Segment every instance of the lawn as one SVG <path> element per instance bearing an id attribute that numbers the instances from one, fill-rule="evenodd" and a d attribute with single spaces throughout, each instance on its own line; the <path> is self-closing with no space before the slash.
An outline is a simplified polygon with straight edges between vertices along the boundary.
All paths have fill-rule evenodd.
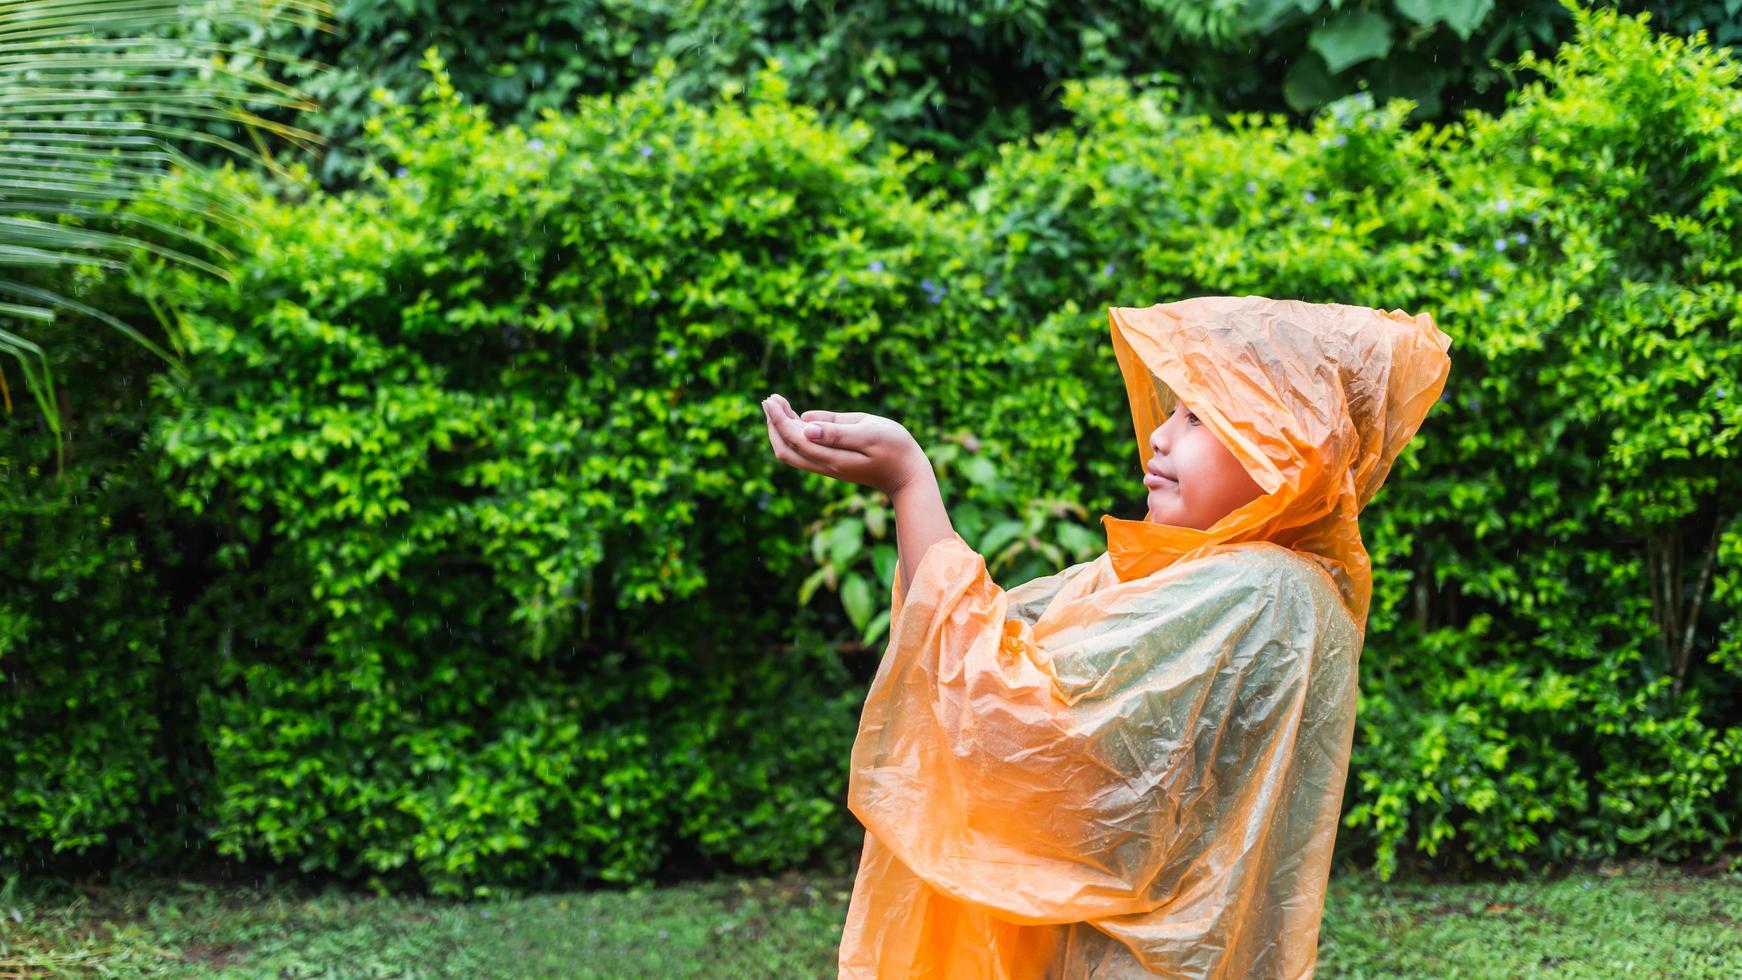
<path id="1" fill-rule="evenodd" d="M 834 950 L 851 883 L 850 874 L 838 866 L 831 871 L 678 883 L 647 889 L 555 893 L 481 902 L 382 897 L 334 888 L 268 887 L 189 880 L 156 880 L 117 885 L 69 882 L 15 883 L 0 894 L 0 978 L 45 976 L 308 977 L 771 977 L 834 976 Z M 1550 878 L 1469 883 L 1391 882 L 1352 872 L 1333 878 L 1321 944 L 1321 977 L 1742 977 L 1742 872 L 1692 874 L 1666 865 L 1642 864 L 1581 870 Z"/>

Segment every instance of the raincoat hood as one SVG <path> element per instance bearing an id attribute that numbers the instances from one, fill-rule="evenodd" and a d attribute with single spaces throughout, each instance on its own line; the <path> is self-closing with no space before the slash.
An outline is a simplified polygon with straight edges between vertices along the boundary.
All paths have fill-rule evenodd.
<path id="1" fill-rule="evenodd" d="M 1395 459 L 1441 393 L 1449 373 L 1449 339 L 1428 314 L 1250 296 L 1206 296 L 1139 308 L 1109 307 L 1110 328 L 1135 427 L 1140 470 L 1150 457 L 1149 436 L 1167 419 L 1175 396 L 1184 400 L 1247 470 L 1265 494 L 1205 530 L 1104 516 L 1108 556 L 1121 582 L 1143 577 L 1182 559 L 1223 544 L 1267 539 L 1315 559 L 1332 576 L 1355 623 L 1364 627 L 1371 593 L 1370 565 L 1356 517 L 1382 484 Z"/>

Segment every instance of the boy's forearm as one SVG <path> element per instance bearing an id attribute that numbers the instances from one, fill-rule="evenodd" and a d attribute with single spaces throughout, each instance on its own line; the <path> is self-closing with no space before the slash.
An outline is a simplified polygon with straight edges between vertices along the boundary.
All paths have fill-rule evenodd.
<path id="1" fill-rule="evenodd" d="M 895 514 L 900 579 L 904 595 L 922 558 L 931 545 L 954 534 L 953 529 L 944 506 L 933 469 L 923 455 L 912 477 L 890 495 Z"/>

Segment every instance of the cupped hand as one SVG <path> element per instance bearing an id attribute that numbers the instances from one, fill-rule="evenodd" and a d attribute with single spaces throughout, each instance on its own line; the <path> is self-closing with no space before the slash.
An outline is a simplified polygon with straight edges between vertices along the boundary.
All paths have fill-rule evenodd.
<path id="1" fill-rule="evenodd" d="M 816 410 L 796 413 L 784 397 L 775 393 L 763 401 L 771 446 L 777 459 L 792 466 L 877 489 L 892 496 L 926 464 L 923 450 L 903 425 L 891 419 L 862 412 L 835 412 Z"/>

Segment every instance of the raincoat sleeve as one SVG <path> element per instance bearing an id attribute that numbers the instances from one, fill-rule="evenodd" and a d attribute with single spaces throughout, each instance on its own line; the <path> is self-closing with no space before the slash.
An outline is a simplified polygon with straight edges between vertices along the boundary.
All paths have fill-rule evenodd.
<path id="1" fill-rule="evenodd" d="M 943 894 L 1020 924 L 1064 923 L 1155 910 L 1221 856 L 1235 863 L 1289 798 L 1294 739 L 1319 630 L 1317 604 L 1287 573 L 1295 567 L 1238 549 L 1184 561 L 1145 579 L 1074 600 L 1070 614 L 1039 643 L 1029 622 L 1007 616 L 1011 597 L 988 577 L 982 557 L 955 534 L 929 547 L 904 594 L 898 577 L 894 587 L 890 643 L 869 691 L 851 761 L 848 807 L 919 878 Z"/>

